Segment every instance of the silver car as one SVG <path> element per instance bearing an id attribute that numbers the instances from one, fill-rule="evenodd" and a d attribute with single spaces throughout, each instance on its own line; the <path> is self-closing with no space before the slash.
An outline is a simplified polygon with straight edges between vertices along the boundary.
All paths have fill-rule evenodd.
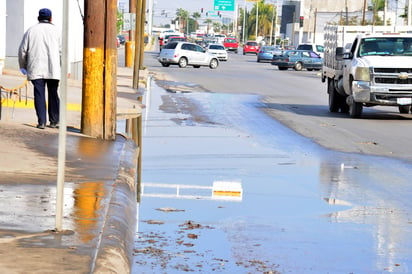
<path id="1" fill-rule="evenodd" d="M 162 48 L 158 59 L 163 67 L 167 67 L 173 64 L 179 65 L 179 67 L 183 68 L 189 65 L 193 66 L 194 68 L 198 68 L 201 66 L 208 66 L 212 69 L 218 68 L 219 62 L 217 56 L 207 52 L 200 46 L 196 44 L 187 42 L 170 42 Z"/>
<path id="2" fill-rule="evenodd" d="M 226 50 L 222 44 L 218 44 L 214 43 L 213 44 L 209 44 L 206 50 L 208 52 L 213 54 L 217 56 L 219 60 L 223 61 L 227 61 L 228 59 L 228 54 Z"/>

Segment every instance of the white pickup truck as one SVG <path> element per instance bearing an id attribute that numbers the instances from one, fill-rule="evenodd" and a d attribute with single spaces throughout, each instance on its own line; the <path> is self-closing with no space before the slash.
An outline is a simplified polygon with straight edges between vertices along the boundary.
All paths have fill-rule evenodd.
<path id="1" fill-rule="evenodd" d="M 327 25 L 324 34 L 325 48 L 322 72 L 322 82 L 327 82 L 327 91 L 329 95 L 329 111 L 334 112 L 349 112 L 351 118 L 359 118 L 362 114 L 363 107 L 368 107 L 380 105 L 391 106 L 397 106 L 400 113 L 409 113 L 412 103 L 412 34 L 408 33 L 408 27 L 380 26 L 349 26 Z"/>

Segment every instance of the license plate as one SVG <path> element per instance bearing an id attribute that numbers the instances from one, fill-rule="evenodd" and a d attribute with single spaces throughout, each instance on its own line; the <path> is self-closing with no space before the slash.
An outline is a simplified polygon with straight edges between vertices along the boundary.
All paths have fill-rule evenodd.
<path id="1" fill-rule="evenodd" d="M 397 98 L 397 103 L 400 105 L 408 105 L 412 104 L 412 98 Z"/>

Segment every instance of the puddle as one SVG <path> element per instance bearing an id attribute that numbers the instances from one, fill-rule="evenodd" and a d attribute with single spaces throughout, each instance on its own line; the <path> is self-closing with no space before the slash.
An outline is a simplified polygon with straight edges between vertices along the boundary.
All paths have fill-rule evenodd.
<path id="1" fill-rule="evenodd" d="M 412 267 L 412 241 L 409 236 L 412 231 L 411 166 L 403 162 L 380 157 L 374 157 L 330 151 L 324 149 L 273 120 L 262 111 L 258 96 L 203 93 L 169 93 L 154 85 L 145 99 L 148 104 L 144 117 L 142 183 L 147 184 L 177 186 L 196 186 L 205 193 L 190 193 L 191 199 L 176 195 L 176 188 L 170 188 L 164 196 L 142 195 L 139 206 L 133 273 L 178 273 L 182 272 L 259 273 L 354 273 L 409 272 Z M 239 200 L 210 199 L 210 187 L 217 181 L 241 182 L 242 196 Z M 184 226 L 188 221 L 201 225 L 194 231 L 185 231 Z M 160 211 L 159 208 L 173 208 L 179 211 Z M 166 101 L 170 102 L 165 113 L 162 109 Z"/>

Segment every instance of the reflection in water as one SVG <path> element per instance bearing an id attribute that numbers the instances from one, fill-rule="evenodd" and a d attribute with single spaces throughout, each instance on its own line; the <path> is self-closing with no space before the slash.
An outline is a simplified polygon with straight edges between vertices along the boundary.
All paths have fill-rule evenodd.
<path id="1" fill-rule="evenodd" d="M 108 155 L 107 152 L 110 148 L 110 142 L 105 142 L 101 140 L 97 140 L 92 138 L 80 138 L 79 137 L 77 146 L 79 155 L 81 155 L 85 157 L 94 158 L 98 158 L 105 155 Z"/>
<path id="2" fill-rule="evenodd" d="M 406 224 L 409 217 L 409 211 L 406 204 L 402 204 L 401 196 L 388 194 L 393 191 L 393 187 L 398 187 L 397 192 L 408 186 L 408 181 L 395 174 L 405 167 L 386 159 L 359 157 L 355 159 L 349 159 L 349 164 L 341 163 L 328 160 L 321 164 L 320 175 L 320 186 L 328 197 L 324 198 L 329 204 L 346 206 L 343 210 L 334 212 L 327 215 L 331 222 L 336 223 L 356 224 L 368 226 L 372 226 L 371 230 L 376 257 L 375 268 L 390 271 L 400 270 L 400 263 L 404 256 L 405 245 L 410 234 L 410 227 Z M 391 172 L 385 168 L 385 164 L 392 167 Z"/>
<path id="3" fill-rule="evenodd" d="M 73 193 L 74 197 L 74 202 L 73 215 L 75 222 L 74 224 L 76 228 L 74 229 L 80 233 L 80 238 L 84 244 L 96 238 L 96 232 L 98 228 L 98 222 L 100 217 L 101 203 L 103 198 L 105 194 L 103 182 L 83 182 L 85 183 L 78 184 L 76 188 Z"/>
<path id="4" fill-rule="evenodd" d="M 177 184 L 146 183 L 142 183 L 141 188 L 141 196 L 144 197 L 172 198 L 183 199 L 192 199 L 197 200 L 201 199 L 206 200 L 238 201 L 242 201 L 243 194 L 243 190 L 241 182 L 221 181 L 215 181 L 212 186 L 193 185 Z"/>
<path id="5" fill-rule="evenodd" d="M 171 94 L 154 89 L 150 101 L 151 106 L 144 137 L 144 164 L 143 181 L 186 184 L 190 185 L 194 182 L 208 187 L 214 179 L 241 178 L 246 193 L 241 203 L 226 203 L 222 205 L 220 201 L 203 199 L 193 200 L 150 198 L 142 199 L 139 216 L 141 220 L 162 221 L 163 225 L 140 222 L 139 233 L 143 236 L 137 244 L 136 265 L 134 273 L 155 272 L 178 273 L 178 266 L 199 267 L 200 272 L 209 273 L 208 264 L 215 258 L 221 259 L 220 269 L 211 267 L 213 272 L 230 273 L 264 273 L 248 267 L 248 262 L 280 266 L 270 267 L 282 273 L 368 273 L 398 272 L 410 273 L 412 244 L 410 237 L 412 230 L 410 214 L 412 207 L 410 178 L 412 170 L 409 165 L 388 159 L 327 151 L 276 122 L 257 108 L 264 107 L 256 96 L 205 93 Z M 184 234 L 176 233 L 176 226 L 187 219 L 206 224 L 213 224 L 213 231 L 200 231 L 196 239 L 186 239 Z M 163 113 L 162 106 L 167 100 L 177 110 Z M 155 208 L 179 209 L 173 213 L 158 212 Z M 181 242 L 195 245 L 190 251 Z M 186 109 L 196 109 L 200 113 L 190 114 Z M 200 125 L 199 120 L 208 122 Z M 188 108 L 188 101 L 194 105 Z"/>

